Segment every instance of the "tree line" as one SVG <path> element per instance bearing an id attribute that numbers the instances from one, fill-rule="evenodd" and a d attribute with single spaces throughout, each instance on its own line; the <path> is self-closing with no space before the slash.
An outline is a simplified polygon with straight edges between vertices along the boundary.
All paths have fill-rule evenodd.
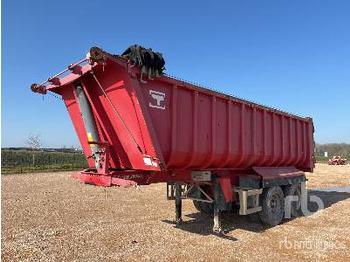
<path id="1" fill-rule="evenodd" d="M 350 144 L 342 143 L 328 143 L 326 144 L 316 144 L 315 147 L 315 152 L 316 156 L 324 156 L 324 152 L 328 152 L 328 156 L 330 157 L 335 156 L 346 156 L 350 157 Z"/>

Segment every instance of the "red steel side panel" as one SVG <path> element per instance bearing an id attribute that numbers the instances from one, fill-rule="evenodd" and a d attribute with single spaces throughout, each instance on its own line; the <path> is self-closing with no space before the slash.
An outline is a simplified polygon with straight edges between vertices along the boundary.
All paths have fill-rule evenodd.
<path id="1" fill-rule="evenodd" d="M 304 170 L 313 170 L 313 125 L 311 119 L 298 117 L 225 96 L 211 91 L 165 77 L 140 85 L 150 116 L 160 144 L 162 153 L 168 169 L 204 169 L 227 168 L 238 168 L 286 166 L 295 166 Z M 151 94 L 158 94 L 165 99 L 158 102 Z"/>

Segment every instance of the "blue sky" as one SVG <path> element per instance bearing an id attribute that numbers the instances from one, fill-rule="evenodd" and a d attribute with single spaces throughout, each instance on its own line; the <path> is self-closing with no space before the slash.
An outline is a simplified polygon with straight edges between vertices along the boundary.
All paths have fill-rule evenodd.
<path id="1" fill-rule="evenodd" d="M 165 55 L 167 73 L 241 97 L 305 116 L 313 116 L 316 130 L 315 137 L 317 143 L 336 142 L 350 142 L 350 1 L 324 1 L 320 0 L 268 1 L 197 1 L 124 1 L 32 1 L 2 0 L 2 96 L 1 100 L 2 118 L 2 147 L 22 146 L 29 133 L 41 133 L 46 147 L 75 146 L 79 144 L 63 102 L 51 96 L 43 96 L 29 92 L 30 84 L 41 81 L 63 69 L 69 64 L 83 58 L 90 46 L 98 46 L 109 52 L 119 54 L 129 45 L 137 43 L 161 52 Z"/>

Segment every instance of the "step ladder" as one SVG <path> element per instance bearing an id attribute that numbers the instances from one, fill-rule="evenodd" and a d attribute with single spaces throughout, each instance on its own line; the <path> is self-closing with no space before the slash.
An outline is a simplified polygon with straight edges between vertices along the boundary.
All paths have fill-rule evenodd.
<path id="1" fill-rule="evenodd" d="M 239 215 L 247 215 L 258 212 L 262 210 L 262 206 L 259 206 L 259 197 L 262 193 L 263 191 L 262 187 L 261 189 L 243 188 L 236 187 L 235 189 L 234 187 L 234 192 L 237 192 L 239 195 L 240 207 L 239 211 Z M 252 197 L 252 206 L 248 208 L 248 197 Z"/>

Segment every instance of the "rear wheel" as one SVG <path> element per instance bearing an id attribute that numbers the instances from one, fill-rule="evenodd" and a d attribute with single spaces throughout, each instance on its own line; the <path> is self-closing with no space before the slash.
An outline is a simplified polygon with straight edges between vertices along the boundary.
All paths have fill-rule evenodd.
<path id="1" fill-rule="evenodd" d="M 286 207 L 286 211 L 290 210 L 291 214 L 285 214 L 290 217 L 296 217 L 301 216 L 301 186 L 299 182 L 298 184 L 294 184 L 286 186 L 283 188 L 284 196 L 288 202 L 286 202 L 286 204 L 291 206 L 287 208 Z M 293 200 L 295 199 L 290 199 L 286 198 L 291 196 L 296 197 L 296 201 Z"/>
<path id="2" fill-rule="evenodd" d="M 196 209 L 201 212 L 208 214 L 213 214 L 214 212 L 214 207 L 213 203 L 210 203 L 194 200 L 193 199 L 193 203 Z M 193 195 L 195 198 L 204 199 L 205 197 L 199 189 L 195 188 L 194 190 L 193 188 Z M 205 188 L 204 187 L 200 188 L 203 189 L 205 192 Z M 206 192 L 207 194 L 207 191 Z"/>
<path id="3" fill-rule="evenodd" d="M 214 208 L 212 203 L 208 203 L 199 201 L 193 200 L 194 205 L 198 211 L 208 214 L 213 214 L 214 212 Z"/>
<path id="4" fill-rule="evenodd" d="M 265 224 L 270 225 L 272 226 L 277 225 L 282 221 L 284 214 L 284 195 L 282 189 L 278 186 L 274 186 L 276 187 L 265 188 L 263 191 L 261 198 L 262 207 L 262 211 L 259 214 L 261 221 Z"/>

